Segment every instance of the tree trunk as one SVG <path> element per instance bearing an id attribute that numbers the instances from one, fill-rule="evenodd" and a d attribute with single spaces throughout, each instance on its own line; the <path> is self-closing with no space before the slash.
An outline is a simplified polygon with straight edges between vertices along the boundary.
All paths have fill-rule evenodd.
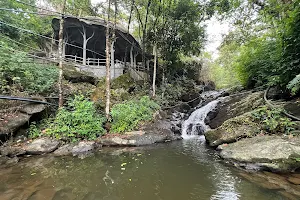
<path id="1" fill-rule="evenodd" d="M 59 88 L 59 107 L 62 107 L 63 105 L 63 90 L 62 86 L 63 72 L 63 38 L 64 20 L 64 16 L 66 0 L 64 0 L 64 2 L 62 8 L 62 16 L 60 20 L 59 38 L 59 44 L 58 48 L 59 56 L 59 70 L 60 68 L 59 74 L 59 78 L 58 82 Z"/>
<path id="2" fill-rule="evenodd" d="M 106 116 L 109 121 L 110 118 L 110 52 L 111 48 L 110 41 L 110 23 L 109 25 L 110 17 L 110 10 L 111 0 L 108 0 L 108 11 L 107 15 L 108 15 L 106 31 L 106 106 L 105 110 Z"/>
<path id="3" fill-rule="evenodd" d="M 153 92 L 152 96 L 155 97 L 156 93 L 156 76 L 157 60 L 157 44 L 155 43 L 153 47 L 154 61 L 153 77 L 153 87 L 152 85 Z"/>

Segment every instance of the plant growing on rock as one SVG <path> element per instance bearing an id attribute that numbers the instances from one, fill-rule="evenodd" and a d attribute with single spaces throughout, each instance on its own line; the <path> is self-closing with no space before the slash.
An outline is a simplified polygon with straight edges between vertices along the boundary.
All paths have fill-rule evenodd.
<path id="1" fill-rule="evenodd" d="M 46 133 L 51 136 L 56 138 L 68 141 L 75 141 L 84 139 L 91 140 L 95 139 L 99 136 L 105 134 L 105 129 L 103 128 L 103 124 L 106 120 L 106 118 L 96 112 L 93 102 L 89 101 L 82 96 L 75 96 L 75 99 L 68 102 L 68 108 L 61 108 L 58 112 L 53 122 L 47 130 L 46 128 Z"/>
<path id="2" fill-rule="evenodd" d="M 160 109 L 160 106 L 152 100 L 147 96 L 143 96 L 140 100 L 133 100 L 127 101 L 123 103 L 114 105 L 112 108 L 111 113 L 112 118 L 111 131 L 113 133 L 122 133 L 127 131 L 131 131 L 137 128 L 140 123 L 145 121 L 149 121 L 153 119 L 153 114 L 155 111 Z"/>
<path id="3" fill-rule="evenodd" d="M 294 128 L 295 123 L 291 121 L 292 120 L 284 116 L 281 109 L 269 109 L 269 108 L 265 106 L 252 112 L 252 116 L 254 120 L 258 122 L 261 125 L 262 129 L 269 133 L 274 134 L 281 134 L 285 133 L 288 134 L 295 129 Z"/>

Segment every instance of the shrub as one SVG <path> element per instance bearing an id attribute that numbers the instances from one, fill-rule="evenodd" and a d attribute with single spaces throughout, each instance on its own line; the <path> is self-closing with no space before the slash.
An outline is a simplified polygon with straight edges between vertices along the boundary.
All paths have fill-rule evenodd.
<path id="1" fill-rule="evenodd" d="M 153 113 L 160 108 L 158 104 L 151 100 L 148 96 L 144 96 L 139 100 L 131 100 L 124 103 L 114 105 L 111 110 L 112 121 L 111 130 L 112 133 L 122 133 L 127 131 L 131 131 L 137 128 L 140 123 L 144 121 L 148 121 L 152 120 L 153 116 Z"/>
<path id="2" fill-rule="evenodd" d="M 10 48 L 8 47 L 0 50 L 0 93 L 9 92 L 12 88 L 16 88 L 21 91 L 25 91 L 29 93 L 49 93 L 53 88 L 58 78 L 58 69 L 54 66 L 49 65 L 32 63 L 32 61 L 27 57 L 25 53 L 17 53 L 19 52 L 12 53 Z"/>
<path id="3" fill-rule="evenodd" d="M 295 123 L 293 122 L 288 118 L 284 116 L 281 109 L 268 109 L 267 107 L 263 107 L 259 109 L 252 112 L 252 115 L 254 119 L 255 120 L 259 123 L 260 123 L 262 129 L 269 133 L 274 134 L 286 133 L 287 134 L 288 134 L 295 129 L 294 128 Z"/>
<path id="4" fill-rule="evenodd" d="M 103 128 L 103 124 L 106 120 L 106 118 L 96 112 L 93 102 L 89 101 L 82 96 L 75 96 L 75 100 L 68 102 L 68 108 L 61 108 L 58 112 L 53 122 L 50 126 L 46 131 L 46 133 L 58 139 L 70 141 L 74 141 L 82 139 L 92 140 L 105 133 L 105 129 Z"/>
<path id="5" fill-rule="evenodd" d="M 287 87 L 292 93 L 294 96 L 300 89 L 300 74 L 299 74 L 291 81 L 290 81 L 288 85 L 287 86 Z"/>

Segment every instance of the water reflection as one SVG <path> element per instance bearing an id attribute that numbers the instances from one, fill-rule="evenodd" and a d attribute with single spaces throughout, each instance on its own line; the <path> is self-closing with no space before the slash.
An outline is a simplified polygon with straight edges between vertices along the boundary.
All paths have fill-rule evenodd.
<path id="1" fill-rule="evenodd" d="M 228 199 L 232 200 L 239 199 L 243 200 L 258 199 L 283 199 L 277 192 L 264 189 L 252 183 L 240 178 L 240 176 L 228 167 L 222 164 L 215 152 L 206 147 L 203 138 L 199 137 L 194 139 L 142 148 L 103 149 L 93 156 L 82 159 L 74 157 L 57 157 L 45 156 L 30 158 L 24 160 L 16 166 L 0 170 L 0 200 L 7 200 L 22 199 L 27 200 L 38 200 L 43 199 L 48 200 L 65 200 L 69 199 L 80 200 L 142 200 L 210 200 Z"/>

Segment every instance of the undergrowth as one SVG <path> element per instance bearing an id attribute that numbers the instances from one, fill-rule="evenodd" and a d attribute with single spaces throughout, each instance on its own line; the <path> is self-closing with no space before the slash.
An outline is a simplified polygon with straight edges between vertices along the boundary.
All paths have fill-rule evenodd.
<path id="1" fill-rule="evenodd" d="M 111 110 L 112 122 L 110 131 L 113 133 L 123 133 L 127 131 L 131 131 L 137 128 L 140 123 L 145 121 L 149 121 L 153 119 L 153 114 L 155 111 L 160 109 L 160 106 L 152 100 L 147 96 L 143 96 L 140 100 L 133 100 L 127 101 L 123 103 L 114 105 Z"/>

